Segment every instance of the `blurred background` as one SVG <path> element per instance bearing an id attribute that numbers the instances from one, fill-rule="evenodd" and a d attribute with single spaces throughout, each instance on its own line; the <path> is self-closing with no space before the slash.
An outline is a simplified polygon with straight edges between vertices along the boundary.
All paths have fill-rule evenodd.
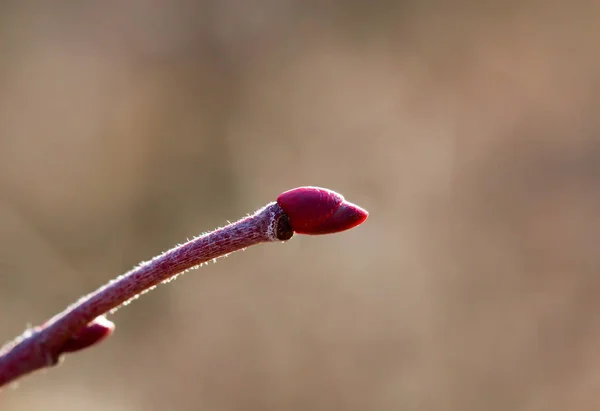
<path id="1" fill-rule="evenodd" d="M 31 324 L 39 324 L 81 296 L 174 244 L 252 212 L 285 190 L 304 184 L 332 188 L 371 212 L 368 222 L 353 231 L 325 237 L 297 236 L 287 243 L 261 245 L 180 277 L 110 317 L 117 324 L 115 335 L 98 347 L 67 357 L 61 366 L 19 380 L 18 389 L 3 391 L 0 405 L 6 410 L 487 410 L 600 410 L 600 319 L 600 137 L 600 6 L 599 2 L 399 2 L 270 0 L 43 2 L 5 0 L 0 6 L 0 338 L 7 342 Z"/>

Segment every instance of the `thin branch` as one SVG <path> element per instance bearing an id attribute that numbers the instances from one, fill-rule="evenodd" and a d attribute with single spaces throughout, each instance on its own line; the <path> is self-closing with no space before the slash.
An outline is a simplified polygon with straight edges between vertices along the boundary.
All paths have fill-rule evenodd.
<path id="1" fill-rule="evenodd" d="M 28 373 L 57 364 L 62 354 L 77 351 L 96 344 L 112 334 L 114 325 L 103 316 L 107 313 L 111 313 L 121 306 L 158 285 L 189 269 L 244 248 L 264 242 L 285 241 L 291 238 L 295 231 L 307 234 L 321 234 L 342 231 L 362 223 L 367 217 L 366 211 L 344 200 L 342 196 L 329 190 L 313 187 L 302 187 L 280 194 L 278 201 L 269 204 L 252 215 L 175 247 L 135 268 L 81 299 L 42 325 L 29 330 L 0 350 L 0 387 Z"/>

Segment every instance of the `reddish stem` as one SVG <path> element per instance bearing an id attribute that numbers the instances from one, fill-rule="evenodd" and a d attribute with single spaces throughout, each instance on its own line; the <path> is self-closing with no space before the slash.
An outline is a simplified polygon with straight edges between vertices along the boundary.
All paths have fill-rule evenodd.
<path id="1" fill-rule="evenodd" d="M 259 243 L 288 240 L 292 237 L 296 226 L 302 228 L 297 231 L 312 234 L 328 233 L 345 230 L 362 222 L 367 216 L 367 212 L 345 201 L 341 196 L 328 190 L 309 187 L 302 187 L 283 193 L 283 204 L 271 203 L 252 215 L 214 231 L 203 235 L 176 247 L 135 268 L 81 299 L 42 325 L 28 331 L 0 350 L 0 387 L 30 372 L 57 364 L 62 353 L 78 351 L 100 342 L 112 333 L 114 325 L 103 316 L 111 312 L 159 284 L 189 269 L 211 260 Z M 327 228 L 310 232 L 314 224 L 302 220 L 306 218 L 316 218 L 314 211 L 303 216 L 302 209 L 316 209 L 324 217 L 319 219 L 321 225 Z M 329 202 L 326 193 L 336 196 L 336 207 L 343 210 L 342 214 L 333 212 L 322 204 Z M 333 221 L 322 223 L 333 215 Z M 291 211 L 289 217 L 286 208 Z"/>

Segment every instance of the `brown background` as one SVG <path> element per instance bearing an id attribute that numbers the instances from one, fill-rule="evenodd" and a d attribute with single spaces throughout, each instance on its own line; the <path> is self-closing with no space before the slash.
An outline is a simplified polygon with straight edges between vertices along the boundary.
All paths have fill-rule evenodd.
<path id="1" fill-rule="evenodd" d="M 257 246 L 161 287 L 110 318 L 118 324 L 115 335 L 99 347 L 68 357 L 62 366 L 22 379 L 17 390 L 5 390 L 0 399 L 4 410 L 560 410 L 600 410 L 600 137 L 600 2 L 493 2 L 207 1 L 112 1 L 4 1 L 0 7 L 0 339 L 9 339 L 141 261 L 192 236 L 249 213 L 293 186 L 311 184 L 333 188 L 372 213 L 366 224 L 348 233 L 316 238 L 297 236 L 290 243 Z"/>

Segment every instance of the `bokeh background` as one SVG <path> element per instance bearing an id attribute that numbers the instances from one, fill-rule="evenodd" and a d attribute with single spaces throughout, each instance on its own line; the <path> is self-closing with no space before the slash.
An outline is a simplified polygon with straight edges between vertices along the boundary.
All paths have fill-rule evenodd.
<path id="1" fill-rule="evenodd" d="M 342 234 L 314 238 L 297 236 L 287 244 L 263 244 L 188 274 L 152 292 L 110 318 L 118 324 L 115 335 L 96 348 L 67 357 L 62 366 L 21 379 L 18 388 L 3 391 L 0 406 L 6 410 L 488 410 L 600 410 L 600 137 L 600 2 L 432 2 L 177 0 L 78 2 L 3 1 L 0 6 L 0 338 L 6 341 L 122 272 L 181 241 L 251 212 L 291 187 L 310 184 L 332 188 L 371 211 L 366 225 Z"/>

